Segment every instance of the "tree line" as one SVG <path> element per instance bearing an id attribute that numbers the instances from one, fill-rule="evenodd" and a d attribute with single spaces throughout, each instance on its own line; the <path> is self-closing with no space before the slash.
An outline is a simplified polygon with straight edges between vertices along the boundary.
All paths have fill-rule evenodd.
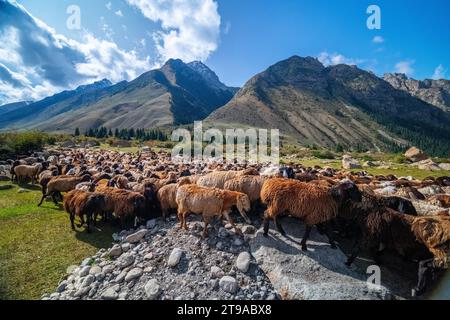
<path id="1" fill-rule="evenodd" d="M 143 128 L 136 129 L 132 128 L 126 129 L 120 129 L 116 128 L 113 133 L 111 128 L 102 127 L 98 128 L 91 128 L 84 132 L 84 136 L 89 137 L 102 139 L 103 138 L 112 138 L 112 137 L 123 140 L 131 140 L 148 141 L 152 140 L 163 141 L 168 141 L 168 136 L 166 132 L 162 130 L 158 129 L 141 129 Z M 76 127 L 74 135 L 79 137 L 81 134 L 80 129 Z"/>

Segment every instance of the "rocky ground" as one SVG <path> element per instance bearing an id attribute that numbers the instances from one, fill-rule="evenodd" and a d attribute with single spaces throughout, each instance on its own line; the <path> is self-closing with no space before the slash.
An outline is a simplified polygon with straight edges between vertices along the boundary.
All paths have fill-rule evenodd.
<path id="1" fill-rule="evenodd" d="M 373 262 L 358 259 L 352 268 L 345 267 L 345 243 L 339 243 L 340 249 L 332 250 L 326 238 L 313 231 L 307 253 L 301 251 L 299 243 L 303 234 L 302 224 L 295 219 L 285 218 L 283 224 L 289 236 L 285 238 L 272 229 L 268 238 L 263 237 L 259 224 L 255 221 L 256 227 L 238 223 L 244 233 L 243 237 L 237 234 L 230 226 L 217 222 L 210 228 L 210 237 L 204 240 L 201 236 L 203 225 L 198 217 L 190 217 L 189 231 L 180 230 L 174 215 L 169 221 L 150 220 L 146 226 L 136 230 L 125 231 L 114 235 L 115 244 L 112 248 L 100 250 L 95 256 L 85 259 L 80 266 L 68 267 L 67 276 L 53 294 L 44 294 L 43 299 L 108 300 L 174 300 L 178 299 L 189 300 L 239 300 L 312 299 L 316 300 L 337 299 L 380 300 L 407 297 L 415 277 L 414 267 L 403 276 L 389 268 L 382 268 L 382 286 L 368 286 L 366 270 Z"/>
<path id="2" fill-rule="evenodd" d="M 158 220 L 149 221 L 146 227 L 139 230 L 124 232 L 114 236 L 119 242 L 108 250 L 101 249 L 95 256 L 85 259 L 80 266 L 68 267 L 68 277 L 60 283 L 55 293 L 44 295 L 43 299 L 57 300 L 62 299 L 98 299 L 115 300 L 120 299 L 135 300 L 146 299 L 151 300 L 158 299 L 163 300 L 222 299 L 231 300 L 266 299 L 271 300 L 280 298 L 262 269 L 257 265 L 249 252 L 249 241 L 256 230 L 254 227 L 243 227 L 244 237 L 236 235 L 229 225 L 224 226 L 217 222 L 210 231 L 210 237 L 205 240 L 201 237 L 202 223 L 198 221 L 191 222 L 189 231 L 179 230 L 174 216 L 169 223 Z"/>

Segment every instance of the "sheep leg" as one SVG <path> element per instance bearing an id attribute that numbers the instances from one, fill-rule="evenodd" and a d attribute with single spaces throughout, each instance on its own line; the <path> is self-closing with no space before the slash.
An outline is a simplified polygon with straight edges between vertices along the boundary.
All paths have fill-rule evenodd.
<path id="1" fill-rule="evenodd" d="M 419 296 L 423 294 L 425 292 L 427 284 L 427 278 L 430 272 L 433 267 L 433 259 L 428 259 L 430 260 L 424 260 L 419 262 L 418 277 L 418 282 L 416 288 L 413 289 L 412 294 L 414 296 Z"/>
<path id="2" fill-rule="evenodd" d="M 53 202 L 56 204 L 54 205 L 58 205 L 58 204 L 55 193 L 52 193 L 52 196 L 51 196 L 53 200 Z"/>
<path id="3" fill-rule="evenodd" d="M 353 246 L 351 255 L 350 256 L 345 264 L 349 267 L 351 266 L 359 254 L 360 250 L 361 252 L 361 247 L 358 239 L 356 239 Z"/>
<path id="4" fill-rule="evenodd" d="M 276 215 L 273 219 L 274 221 L 278 231 L 279 231 L 281 235 L 286 236 L 286 233 L 283 228 L 280 221 Z"/>
<path id="5" fill-rule="evenodd" d="M 203 235 L 202 233 L 203 238 L 207 238 L 208 236 L 208 226 L 210 222 L 210 220 L 211 219 L 207 218 L 202 219 L 204 220 L 204 226 Z"/>
<path id="6" fill-rule="evenodd" d="M 70 218 L 71 226 L 72 230 L 76 231 L 75 230 L 75 223 L 74 225 L 75 214 L 71 212 L 70 214 Z"/>
<path id="7" fill-rule="evenodd" d="M 39 202 L 38 206 L 39 208 L 42 204 L 47 195 L 44 193 L 43 193 L 40 203 Z"/>
<path id="8" fill-rule="evenodd" d="M 269 230 L 269 226 L 271 217 L 270 218 L 269 210 L 266 210 L 264 214 L 264 219 L 263 223 L 264 233 L 263 232 L 264 237 L 268 237 Z"/>
<path id="9" fill-rule="evenodd" d="M 337 247 L 335 241 L 333 230 L 330 223 L 325 223 L 325 224 L 321 226 L 324 227 L 325 234 L 327 235 L 330 244 L 332 249 L 337 249 Z"/>
<path id="10" fill-rule="evenodd" d="M 302 247 L 302 251 L 307 251 L 307 241 L 309 237 L 312 230 L 312 226 L 307 225 L 306 228 L 304 236 L 301 242 Z"/>
<path id="11" fill-rule="evenodd" d="M 91 233 L 90 226 L 92 218 L 92 214 L 88 214 L 87 217 L 87 233 Z"/>

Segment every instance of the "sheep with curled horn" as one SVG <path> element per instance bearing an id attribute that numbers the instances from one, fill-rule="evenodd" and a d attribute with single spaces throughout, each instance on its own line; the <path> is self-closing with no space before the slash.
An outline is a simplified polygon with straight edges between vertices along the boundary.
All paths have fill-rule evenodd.
<path id="1" fill-rule="evenodd" d="M 279 217 L 286 214 L 299 218 L 305 222 L 306 226 L 305 234 L 302 240 L 302 250 L 307 251 L 307 241 L 313 226 L 325 224 L 328 229 L 329 224 L 327 223 L 337 217 L 340 208 L 349 201 L 360 202 L 362 197 L 361 193 L 353 182 L 349 181 L 345 181 L 338 185 L 328 188 L 309 184 L 293 180 L 275 178 L 266 181 L 263 186 L 261 193 L 261 200 L 267 207 L 264 217 L 264 235 L 268 237 L 269 225 L 270 220 L 273 220 L 280 233 L 284 235 L 285 233 L 279 221 Z M 326 230 L 333 248 L 336 248 L 331 230 Z"/>

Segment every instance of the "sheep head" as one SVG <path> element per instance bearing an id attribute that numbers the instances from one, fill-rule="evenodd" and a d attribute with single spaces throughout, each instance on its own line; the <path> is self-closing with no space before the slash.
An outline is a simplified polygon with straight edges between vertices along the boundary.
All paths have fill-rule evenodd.
<path id="1" fill-rule="evenodd" d="M 237 202 L 236 206 L 241 215 L 249 225 L 250 223 L 251 225 L 251 221 L 247 215 L 247 212 L 250 211 L 251 207 L 251 204 L 249 199 L 247 195 L 246 194 L 242 194 L 237 197 Z"/>
<path id="2" fill-rule="evenodd" d="M 358 203 L 362 201 L 362 194 L 354 182 L 350 181 L 346 181 L 344 182 L 331 188 L 331 193 L 334 199 L 335 199 L 340 203 L 342 204 L 348 201 L 358 202 Z"/>

